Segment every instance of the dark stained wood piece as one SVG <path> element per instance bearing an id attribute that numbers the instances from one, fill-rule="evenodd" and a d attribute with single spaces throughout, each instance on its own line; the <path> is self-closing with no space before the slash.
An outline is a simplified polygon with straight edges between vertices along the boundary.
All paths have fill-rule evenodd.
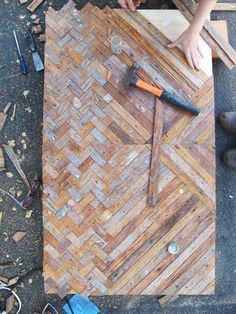
<path id="1" fill-rule="evenodd" d="M 161 150 L 161 143 L 163 131 L 164 110 L 164 106 L 161 100 L 157 98 L 156 99 L 156 106 L 154 122 L 153 131 L 153 140 L 151 158 L 151 162 L 150 173 L 148 191 L 148 205 L 151 206 L 156 206 L 158 202 L 158 191 L 159 169 L 159 165 Z"/>

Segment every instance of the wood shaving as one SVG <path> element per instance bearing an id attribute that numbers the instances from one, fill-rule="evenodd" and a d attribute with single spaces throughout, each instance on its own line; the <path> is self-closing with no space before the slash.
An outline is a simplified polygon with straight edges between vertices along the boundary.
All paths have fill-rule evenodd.
<path id="1" fill-rule="evenodd" d="M 25 100 L 30 92 L 29 90 L 25 90 L 24 92 L 23 90 L 23 94 L 25 98 Z"/>
<path id="2" fill-rule="evenodd" d="M 32 212 L 34 211 L 30 210 L 26 212 L 25 217 L 27 219 L 31 218 L 32 214 Z"/>
<path id="3" fill-rule="evenodd" d="M 19 197 L 22 195 L 22 190 L 17 190 L 16 194 L 18 198 Z"/>
<path id="4" fill-rule="evenodd" d="M 25 110 L 29 113 L 33 112 L 31 111 L 33 110 L 29 107 L 25 108 Z"/>
<path id="5" fill-rule="evenodd" d="M 11 172 L 6 172 L 6 176 L 10 178 L 13 177 L 13 173 Z"/>
<path id="6" fill-rule="evenodd" d="M 10 145 L 12 147 L 16 146 L 15 145 L 15 140 L 9 140 L 7 141 L 8 145 Z"/>
<path id="7" fill-rule="evenodd" d="M 14 104 L 13 113 L 10 119 L 12 122 L 15 118 L 16 112 L 16 104 Z"/>

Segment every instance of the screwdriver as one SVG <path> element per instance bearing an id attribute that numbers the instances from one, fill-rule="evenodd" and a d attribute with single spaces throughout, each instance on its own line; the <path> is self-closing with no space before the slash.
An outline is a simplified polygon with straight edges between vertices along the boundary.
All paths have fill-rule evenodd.
<path id="1" fill-rule="evenodd" d="M 18 52 L 19 60 L 22 74 L 26 75 L 27 74 L 27 70 L 23 55 L 22 55 L 19 45 L 15 29 L 13 32 L 16 44 L 16 45 Z"/>

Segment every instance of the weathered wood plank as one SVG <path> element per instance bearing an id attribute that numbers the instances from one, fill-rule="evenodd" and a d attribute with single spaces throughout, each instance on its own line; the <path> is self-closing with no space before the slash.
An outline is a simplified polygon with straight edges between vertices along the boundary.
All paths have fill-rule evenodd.
<path id="1" fill-rule="evenodd" d="M 148 190 L 148 205 L 151 206 L 156 206 L 158 201 L 158 192 L 159 170 L 159 165 L 160 155 L 161 151 L 160 150 L 163 131 L 164 108 L 164 107 L 162 103 L 159 99 L 156 99 L 156 109 L 153 127 L 153 139 L 152 150 L 151 163 L 150 174 Z"/>

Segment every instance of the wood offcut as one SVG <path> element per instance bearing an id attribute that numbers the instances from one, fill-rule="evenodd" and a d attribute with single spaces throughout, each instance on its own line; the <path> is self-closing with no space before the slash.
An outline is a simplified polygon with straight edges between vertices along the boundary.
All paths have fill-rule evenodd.
<path id="1" fill-rule="evenodd" d="M 33 0 L 32 2 L 27 8 L 32 14 L 39 6 L 40 5 L 45 1 L 43 0 Z"/>

